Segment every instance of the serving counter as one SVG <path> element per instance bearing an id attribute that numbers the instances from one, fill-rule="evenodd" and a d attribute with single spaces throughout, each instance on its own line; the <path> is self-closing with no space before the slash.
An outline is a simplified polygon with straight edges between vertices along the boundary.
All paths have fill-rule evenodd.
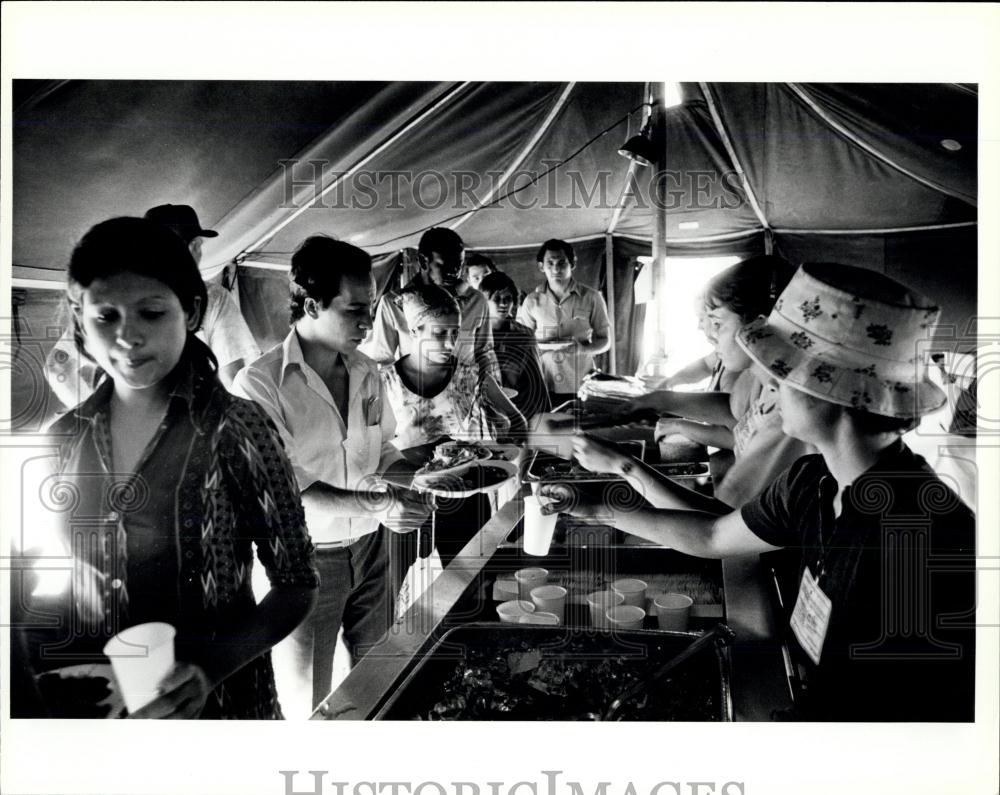
<path id="1" fill-rule="evenodd" d="M 692 627 L 704 629 L 723 619 L 736 635 L 727 650 L 733 719 L 745 721 L 772 720 L 776 712 L 791 708 L 791 697 L 779 629 L 769 594 L 767 567 L 755 556 L 718 562 L 699 561 L 659 547 L 623 547 L 615 545 L 574 551 L 568 546 L 543 558 L 524 558 L 517 543 L 523 511 L 522 495 L 516 492 L 503 504 L 383 638 L 382 642 L 360 661 L 337 688 L 315 709 L 313 720 L 361 720 L 374 718 L 413 670 L 450 628 L 495 619 L 495 591 L 502 574 L 528 564 L 569 571 L 584 554 L 591 561 L 639 560 L 643 555 L 662 557 L 664 568 L 716 566 L 723 596 L 718 615 L 707 609 Z"/>

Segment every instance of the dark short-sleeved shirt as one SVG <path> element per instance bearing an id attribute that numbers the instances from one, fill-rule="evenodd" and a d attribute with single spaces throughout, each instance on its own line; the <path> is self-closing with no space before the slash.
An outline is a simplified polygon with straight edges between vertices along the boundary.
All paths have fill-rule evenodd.
<path id="1" fill-rule="evenodd" d="M 817 665 L 812 661 L 789 631 L 789 644 L 806 682 L 799 710 L 807 719 L 885 721 L 970 721 L 974 719 L 975 601 L 975 516 L 920 458 L 899 441 L 884 449 L 875 464 L 844 491 L 840 516 L 834 516 L 834 500 L 838 487 L 821 455 L 803 456 L 768 488 L 741 508 L 742 517 L 753 533 L 771 545 L 796 549 L 800 552 L 799 583 L 807 567 L 831 603 L 830 620 Z"/>
<path id="2" fill-rule="evenodd" d="M 527 419 L 539 413 L 549 411 L 551 406 L 545 381 L 542 371 L 537 345 L 533 331 L 512 320 L 507 327 L 494 332 L 494 346 L 500 369 L 503 387 L 514 389 L 518 393 L 512 399 L 513 403 Z"/>
<path id="3" fill-rule="evenodd" d="M 73 604 L 65 606 L 75 628 L 62 653 L 92 654 L 116 631 L 147 620 L 164 620 L 177 626 L 176 655 L 183 661 L 186 649 L 208 643 L 238 643 L 240 639 L 227 634 L 229 628 L 256 608 L 251 579 L 254 548 L 273 586 L 317 587 L 318 577 L 297 486 L 276 428 L 258 405 L 227 393 L 220 383 L 188 366 L 177 379 L 166 415 L 143 454 L 134 474 L 115 474 L 112 461 L 109 410 L 112 382 L 107 380 L 86 402 L 55 422 L 49 432 L 59 445 L 59 479 L 77 498 L 61 525 L 66 550 L 72 550 L 74 573 Z M 209 696 L 202 718 L 281 718 L 269 654 L 264 653 L 225 679 Z"/>

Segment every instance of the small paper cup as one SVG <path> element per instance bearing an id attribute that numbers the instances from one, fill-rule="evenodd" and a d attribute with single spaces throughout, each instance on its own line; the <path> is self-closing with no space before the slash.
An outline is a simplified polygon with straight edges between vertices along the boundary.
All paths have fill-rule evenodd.
<path id="1" fill-rule="evenodd" d="M 558 585 L 542 585 L 531 590 L 531 599 L 536 608 L 536 612 L 548 612 L 556 615 L 563 621 L 568 593 L 567 589 Z"/>
<path id="2" fill-rule="evenodd" d="M 535 612 L 535 606 L 532 602 L 524 600 L 511 600 L 499 604 L 496 609 L 501 622 L 506 623 L 517 623 L 521 616 L 530 614 Z"/>
<path id="3" fill-rule="evenodd" d="M 537 612 L 523 615 L 519 619 L 518 623 L 523 624 L 546 625 L 553 626 L 561 624 L 559 616 L 549 612 Z"/>
<path id="4" fill-rule="evenodd" d="M 611 608 L 620 605 L 624 602 L 624 598 L 621 594 L 608 590 L 603 590 L 591 593 L 587 597 L 587 603 L 590 610 L 591 621 L 597 628 L 608 628 L 608 623 L 606 613 Z"/>
<path id="5" fill-rule="evenodd" d="M 110 660 L 115 680 L 129 713 L 134 713 L 157 698 L 158 685 L 174 666 L 174 640 L 176 632 L 174 626 L 161 622 L 150 622 L 131 627 L 120 632 L 110 639 L 104 647 L 103 652 Z"/>
<path id="6" fill-rule="evenodd" d="M 543 515 L 541 509 L 544 503 L 537 495 L 524 496 L 523 527 L 523 548 L 526 554 L 536 556 L 544 556 L 548 554 L 558 518 L 557 514 Z"/>
<path id="7" fill-rule="evenodd" d="M 519 570 L 514 573 L 514 577 L 518 584 L 519 599 L 530 601 L 530 594 L 532 589 L 546 583 L 549 571 L 543 568 L 532 567 Z"/>
<path id="8" fill-rule="evenodd" d="M 631 578 L 626 578 L 617 580 L 611 583 L 611 587 L 614 592 L 621 594 L 624 598 L 624 604 L 645 609 L 645 597 L 648 584 L 643 580 Z"/>
<path id="9" fill-rule="evenodd" d="M 646 613 L 643 608 L 632 605 L 623 604 L 609 609 L 605 612 L 609 626 L 613 629 L 628 630 L 633 630 L 642 629 Z"/>
<path id="10" fill-rule="evenodd" d="M 673 593 L 664 593 L 658 595 L 654 600 L 654 607 L 658 621 L 658 625 L 661 630 L 684 631 L 688 630 L 691 609 L 693 602 L 692 598 L 686 595 Z"/>

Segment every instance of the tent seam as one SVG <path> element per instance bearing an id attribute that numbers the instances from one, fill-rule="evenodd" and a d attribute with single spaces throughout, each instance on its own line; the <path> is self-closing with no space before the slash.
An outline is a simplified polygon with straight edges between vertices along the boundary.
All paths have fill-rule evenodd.
<path id="1" fill-rule="evenodd" d="M 705 97 L 708 109 L 717 131 L 734 167 L 739 175 L 745 192 L 753 210 L 764 230 L 769 229 L 769 224 L 759 205 L 755 194 L 733 146 L 727 131 L 723 123 L 714 99 L 711 94 L 707 83 L 701 82 L 699 84 Z"/>
<path id="2" fill-rule="evenodd" d="M 477 210 L 490 203 L 499 191 L 538 145 L 544 135 L 550 128 L 567 103 L 569 97 L 576 85 L 576 81 L 570 81 L 566 86 L 547 116 L 533 135 L 527 145 L 513 161 L 485 198 L 479 203 L 480 207 L 474 208 L 450 225 L 450 229 L 455 230 L 473 216 Z"/>
<path id="3" fill-rule="evenodd" d="M 925 177 L 920 176 L 897 163 L 874 146 L 862 140 L 851 132 L 821 109 L 815 101 L 806 94 L 799 84 L 788 83 L 786 84 L 799 99 L 809 107 L 821 121 L 855 145 L 873 157 L 911 179 L 937 192 L 959 200 L 974 207 L 977 203 L 942 186 Z"/>

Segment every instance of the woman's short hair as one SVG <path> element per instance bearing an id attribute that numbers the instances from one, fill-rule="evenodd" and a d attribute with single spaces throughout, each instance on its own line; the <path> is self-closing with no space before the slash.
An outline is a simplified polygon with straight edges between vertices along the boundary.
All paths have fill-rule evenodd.
<path id="1" fill-rule="evenodd" d="M 563 253 L 571 265 L 575 266 L 576 262 L 574 249 L 568 242 L 558 239 L 551 239 L 544 242 L 539 248 L 536 254 L 536 260 L 539 264 L 543 262 L 546 251 L 558 251 Z"/>
<path id="2" fill-rule="evenodd" d="M 466 256 L 465 265 L 466 268 L 475 267 L 483 267 L 487 268 L 489 273 L 497 272 L 496 266 L 490 257 L 481 253 L 473 253 Z"/>
<path id="3" fill-rule="evenodd" d="M 74 248 L 68 267 L 71 302 L 75 290 L 88 288 L 94 281 L 122 273 L 130 273 L 155 279 L 170 288 L 175 294 L 186 313 L 198 312 L 196 330 L 200 327 L 206 311 L 207 289 L 197 265 L 187 246 L 179 236 L 169 229 L 153 221 L 135 217 L 117 217 L 97 224 L 88 231 Z"/>
<path id="4" fill-rule="evenodd" d="M 305 300 L 311 297 L 325 309 L 340 292 L 342 279 L 347 275 L 366 277 L 371 273 L 371 256 L 360 248 L 324 235 L 316 235 L 306 239 L 292 255 L 290 277 L 290 322 L 294 323 L 303 317 Z"/>
<path id="5" fill-rule="evenodd" d="M 778 297 L 788 284 L 795 270 L 794 266 L 782 257 L 775 255 L 761 255 L 746 259 L 724 270 L 709 281 L 704 292 L 706 306 L 710 309 L 720 307 L 727 308 L 739 316 L 743 321 L 748 322 L 761 315 L 767 316 L 773 308 Z"/>
<path id="6" fill-rule="evenodd" d="M 485 276 L 480 283 L 479 290 L 489 299 L 506 289 L 510 291 L 515 302 L 518 300 L 519 292 L 517 287 L 513 280 L 508 274 L 497 271 Z"/>
<path id="7" fill-rule="evenodd" d="M 414 282 L 402 289 L 398 295 L 398 301 L 403 311 L 409 329 L 414 330 L 421 327 L 427 320 L 451 314 L 461 317 L 460 307 L 456 298 L 446 290 L 439 286 L 431 283 Z"/>

